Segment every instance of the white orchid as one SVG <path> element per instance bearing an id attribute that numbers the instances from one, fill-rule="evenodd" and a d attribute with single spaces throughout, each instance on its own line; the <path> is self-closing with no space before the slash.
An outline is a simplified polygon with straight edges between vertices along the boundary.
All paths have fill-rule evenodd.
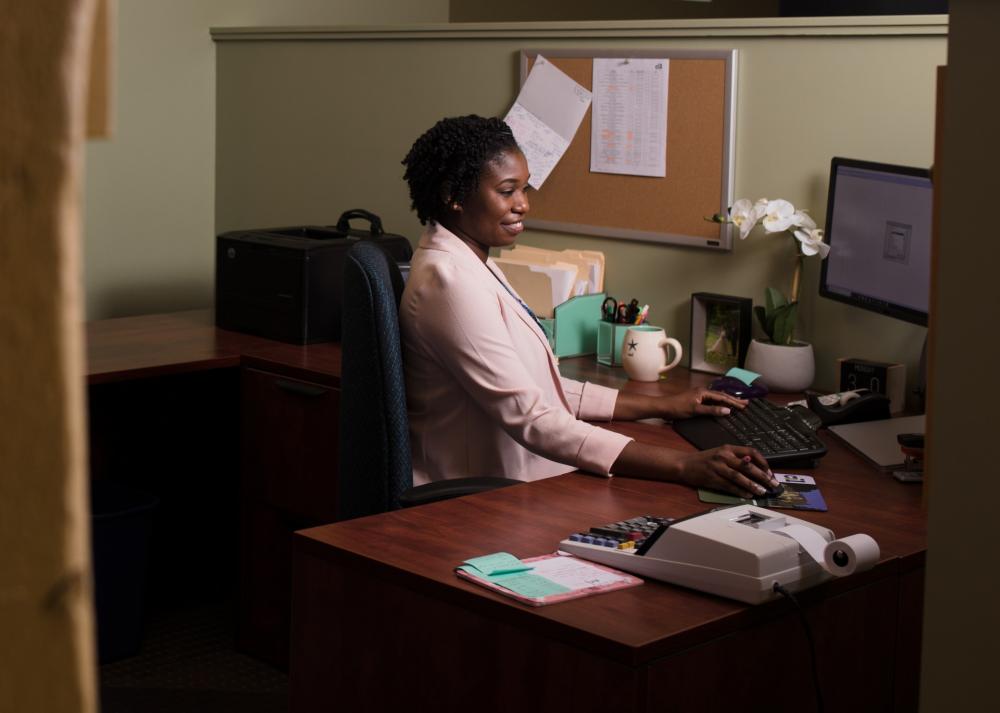
<path id="1" fill-rule="evenodd" d="M 821 259 L 825 259 L 829 253 L 831 247 L 823 241 L 824 230 L 814 228 L 805 230 L 800 229 L 794 231 L 794 237 L 801 243 L 800 248 L 803 254 L 809 256 L 820 254 Z"/>
<path id="2" fill-rule="evenodd" d="M 792 227 L 795 214 L 795 208 L 791 203 L 785 200 L 779 199 L 778 200 L 768 201 L 764 208 L 763 224 L 766 231 L 770 233 L 783 231 Z"/>
<path id="3" fill-rule="evenodd" d="M 753 204 L 747 199 L 740 199 L 735 202 L 729 211 L 729 220 L 740 228 L 740 239 L 745 239 L 749 234 L 763 215 L 763 209 L 758 205 Z"/>
<path id="4" fill-rule="evenodd" d="M 727 212 L 718 213 L 706 219 L 718 223 L 732 223 L 739 227 L 740 239 L 745 239 L 760 222 L 768 234 L 786 232 L 795 239 L 796 252 L 790 292 L 787 297 L 775 288 L 766 288 L 767 306 L 756 306 L 755 311 L 762 327 L 773 343 L 780 344 L 789 344 L 792 340 L 804 259 L 808 256 L 818 255 L 824 260 L 830 252 L 830 246 L 823 241 L 824 231 L 818 228 L 813 218 L 804 210 L 798 210 L 788 201 L 782 199 L 772 200 L 761 198 L 754 202 L 747 199 L 738 199 Z"/>
<path id="5" fill-rule="evenodd" d="M 793 216 L 792 225 L 798 227 L 803 228 L 807 230 L 811 230 L 817 227 L 815 222 L 806 210 L 796 210 Z"/>

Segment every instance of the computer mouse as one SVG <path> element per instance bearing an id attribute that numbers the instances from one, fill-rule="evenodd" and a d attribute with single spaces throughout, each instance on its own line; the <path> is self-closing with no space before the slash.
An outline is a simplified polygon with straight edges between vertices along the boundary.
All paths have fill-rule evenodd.
<path id="1" fill-rule="evenodd" d="M 759 497 L 764 498 L 771 499 L 780 497 L 784 491 L 784 486 L 780 482 L 774 487 L 765 486 L 765 492 Z"/>
<path id="2" fill-rule="evenodd" d="M 722 392 L 739 398 L 748 399 L 764 397 L 768 394 L 768 389 L 757 379 L 749 385 L 737 378 L 729 376 L 722 376 L 710 382 L 709 389 Z"/>

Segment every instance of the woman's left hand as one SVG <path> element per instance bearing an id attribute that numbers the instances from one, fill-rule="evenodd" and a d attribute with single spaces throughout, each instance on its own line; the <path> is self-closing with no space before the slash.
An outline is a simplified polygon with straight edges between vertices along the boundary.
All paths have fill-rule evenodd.
<path id="1" fill-rule="evenodd" d="M 695 388 L 678 394 L 666 395 L 658 398 L 658 406 L 661 411 L 660 417 L 669 420 L 683 419 L 701 415 L 719 416 L 728 414 L 734 409 L 743 409 L 748 402 L 725 393 L 702 388 Z"/>

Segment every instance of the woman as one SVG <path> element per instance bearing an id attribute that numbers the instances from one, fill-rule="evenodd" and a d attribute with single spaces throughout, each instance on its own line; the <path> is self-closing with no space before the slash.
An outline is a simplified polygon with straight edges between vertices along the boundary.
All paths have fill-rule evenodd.
<path id="1" fill-rule="evenodd" d="M 413 207 L 425 229 L 415 253 L 400 308 L 415 484 L 465 475 L 489 475 L 532 480 L 577 470 L 672 481 L 751 497 L 776 484 L 764 458 L 753 449 L 734 445 L 692 454 L 642 443 L 585 422 L 650 418 L 678 419 L 700 414 L 726 414 L 746 403 L 729 395 L 700 389 L 673 396 L 645 396 L 561 378 L 544 334 L 529 308 L 522 302 L 489 258 L 489 249 L 512 246 L 524 228 L 522 220 L 529 210 L 527 163 L 508 126 L 499 119 L 466 116 L 441 120 L 416 141 L 403 162 Z"/>

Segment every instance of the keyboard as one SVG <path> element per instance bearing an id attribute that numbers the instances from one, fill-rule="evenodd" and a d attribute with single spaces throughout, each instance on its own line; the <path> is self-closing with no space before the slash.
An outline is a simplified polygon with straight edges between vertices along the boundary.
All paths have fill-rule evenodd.
<path id="1" fill-rule="evenodd" d="M 672 424 L 675 431 L 700 450 L 706 450 L 727 444 L 754 447 L 761 453 L 772 467 L 778 466 L 796 468 L 815 467 L 817 460 L 827 453 L 827 448 L 817 436 L 810 425 L 792 409 L 776 405 L 762 398 L 750 399 L 748 406 L 742 410 L 735 410 L 728 416 L 703 416 L 677 421 Z"/>

